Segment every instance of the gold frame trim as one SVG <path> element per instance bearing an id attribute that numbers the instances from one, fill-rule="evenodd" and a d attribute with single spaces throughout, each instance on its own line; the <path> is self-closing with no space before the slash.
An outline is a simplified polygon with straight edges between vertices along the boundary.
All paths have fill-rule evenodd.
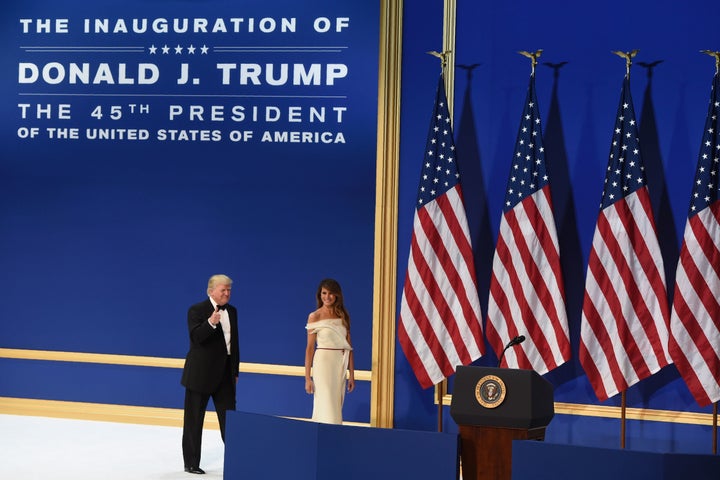
<path id="1" fill-rule="evenodd" d="M 376 186 L 373 315 L 371 400 L 370 410 L 371 427 L 392 428 L 394 407 L 395 327 L 397 272 L 397 236 L 399 165 L 400 100 L 402 39 L 402 0 L 382 0 L 380 18 L 377 148 L 376 169 Z"/>
<path id="2" fill-rule="evenodd" d="M 173 427 L 183 427 L 183 409 L 177 409 L 91 403 L 4 397 L 0 397 L 0 413 L 4 414 L 13 415 L 99 421 Z M 220 430 L 216 415 L 206 415 L 204 422 L 204 429 Z M 346 425 L 361 426 L 370 426 L 366 423 L 354 422 L 342 422 Z M 281 417 L 295 420 L 308 421 L 310 419 L 290 417 Z"/>
<path id="3" fill-rule="evenodd" d="M 687 412 L 668 410 L 662 410 L 638 408 L 626 408 L 626 419 L 695 425 L 713 426 L 713 415 L 709 413 Z M 621 407 L 583 404 L 577 404 L 561 402 L 554 402 L 554 408 L 555 414 L 559 414 L 592 417 L 616 419 L 621 419 Z M 450 406 L 452 401 L 452 394 L 447 394 L 442 397 L 442 406 Z"/>
<path id="4" fill-rule="evenodd" d="M 443 51 L 446 55 L 446 65 L 444 73 L 446 93 L 446 97 L 448 102 L 448 108 L 452 121 L 454 108 L 454 89 L 455 67 L 456 31 L 456 11 L 457 9 L 456 0 L 444 0 L 443 25 Z"/>
<path id="5" fill-rule="evenodd" d="M 184 364 L 184 359 L 143 356 L 57 351 L 0 348 L 0 358 L 31 360 L 39 360 L 78 363 L 91 363 L 113 365 L 153 367 L 182 369 Z M 283 365 L 240 362 L 240 373 L 292 376 L 304 376 L 304 366 Z M 364 370 L 355 370 L 355 380 L 366 381 L 371 381 L 371 372 Z"/>
<path id="6" fill-rule="evenodd" d="M 120 423 L 142 424 L 160 426 L 181 427 L 183 423 L 183 410 L 179 409 L 104 404 L 5 397 L 0 397 L 0 413 L 12 415 L 33 416 L 81 420 L 104 421 Z M 219 430 L 218 422 L 215 415 L 206 415 L 204 428 L 209 429 Z"/>

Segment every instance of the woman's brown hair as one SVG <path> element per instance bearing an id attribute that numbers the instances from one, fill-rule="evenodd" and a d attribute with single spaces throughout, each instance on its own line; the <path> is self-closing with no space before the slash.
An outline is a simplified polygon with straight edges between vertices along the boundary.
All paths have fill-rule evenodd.
<path id="1" fill-rule="evenodd" d="M 323 306 L 321 295 L 323 288 L 334 295 L 335 295 L 335 302 L 332 306 L 335 314 L 342 319 L 348 332 L 350 328 L 350 316 L 345 307 L 342 290 L 338 281 L 328 278 L 322 280 L 319 285 L 316 293 L 317 305 L 318 308 Z"/>

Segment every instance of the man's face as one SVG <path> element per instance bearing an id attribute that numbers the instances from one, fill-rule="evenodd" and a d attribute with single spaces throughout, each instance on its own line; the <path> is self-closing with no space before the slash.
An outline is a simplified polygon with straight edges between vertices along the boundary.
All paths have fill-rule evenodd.
<path id="1" fill-rule="evenodd" d="M 229 285 L 218 284 L 210 290 L 209 295 L 218 305 L 224 305 L 229 302 L 230 297 L 231 293 L 231 286 Z"/>

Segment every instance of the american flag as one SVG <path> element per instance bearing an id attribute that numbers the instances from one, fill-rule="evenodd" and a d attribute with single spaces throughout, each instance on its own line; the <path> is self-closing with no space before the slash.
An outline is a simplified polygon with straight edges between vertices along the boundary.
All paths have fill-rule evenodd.
<path id="1" fill-rule="evenodd" d="M 705 406 L 720 400 L 720 207 L 718 191 L 720 160 L 720 139 L 718 131 L 718 116 L 720 112 L 720 76 L 716 74 L 713 81 L 711 99 L 708 111 L 684 235 L 684 239 L 677 268 L 671 324 L 670 354 L 677 368 L 700 406 Z"/>
<path id="2" fill-rule="evenodd" d="M 420 384 L 424 388 L 437 384 L 453 373 L 458 365 L 467 365 L 484 354 L 480 308 L 471 243 L 455 155 L 453 135 L 442 74 L 438 86 L 424 157 L 414 218 L 413 232 L 400 310 L 398 335 L 401 346 Z"/>
<path id="3" fill-rule="evenodd" d="M 581 326 L 580 360 L 598 399 L 603 401 L 658 371 L 669 363 L 668 346 L 669 308 L 665 284 L 664 270 L 641 155 L 628 75 L 624 78 L 606 174 L 604 190 L 588 263 Z"/>
<path id="4" fill-rule="evenodd" d="M 532 369 L 540 374 L 544 374 L 567 361 L 571 354 L 557 235 L 552 206 L 549 178 L 546 168 L 539 109 L 535 91 L 535 78 L 533 73 L 530 80 L 509 175 L 504 206 L 493 264 L 488 309 L 487 338 L 495 352 L 500 355 L 507 343 L 518 335 L 526 336 L 526 341 L 508 350 L 502 360 L 504 367 Z"/>

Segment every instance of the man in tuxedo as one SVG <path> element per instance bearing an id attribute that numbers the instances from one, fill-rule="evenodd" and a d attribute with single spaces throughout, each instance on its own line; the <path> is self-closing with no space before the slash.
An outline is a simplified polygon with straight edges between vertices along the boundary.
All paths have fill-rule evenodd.
<path id="1" fill-rule="evenodd" d="M 239 351 L 237 309 L 228 303 L 230 298 L 232 281 L 228 276 L 219 274 L 210 277 L 207 290 L 208 299 L 189 307 L 187 320 L 189 332 L 190 347 L 186 357 L 181 383 L 185 386 L 184 420 L 182 444 L 185 472 L 199 474 L 205 473 L 200 467 L 202 433 L 205 414 L 210 397 L 212 397 L 220 426 L 221 436 L 224 442 L 225 436 L 225 415 L 227 410 L 234 410 L 236 405 L 236 385 L 239 368 Z"/>

